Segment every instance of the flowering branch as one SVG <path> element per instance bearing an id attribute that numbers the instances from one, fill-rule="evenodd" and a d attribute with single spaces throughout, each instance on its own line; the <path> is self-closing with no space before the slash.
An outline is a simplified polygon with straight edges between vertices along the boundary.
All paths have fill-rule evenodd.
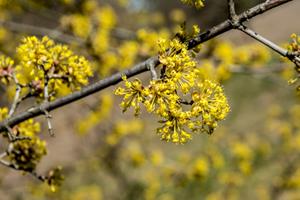
<path id="1" fill-rule="evenodd" d="M 44 114 L 44 110 L 49 111 L 56 109 L 73 102 L 95 93 L 102 90 L 106 88 L 114 85 L 122 81 L 122 76 L 125 75 L 129 78 L 149 70 L 151 65 L 158 66 L 160 63 L 157 56 L 150 58 L 147 60 L 136 65 L 130 69 L 115 74 L 107 78 L 103 79 L 84 88 L 67 96 L 58 99 L 52 102 L 45 102 L 38 106 L 32 108 L 13 117 L 8 118 L 0 123 L 0 132 L 6 130 L 5 126 L 13 126 L 31 118 Z M 223 33 L 236 28 L 232 23 L 231 18 L 225 21 L 198 35 L 192 39 L 188 43 L 188 49 L 191 49 L 202 43 L 211 39 Z M 274 0 L 272 1 L 267 1 L 256 6 L 246 11 L 239 15 L 235 17 L 236 22 L 240 23 L 240 24 L 256 16 L 274 8 L 294 0 Z"/>

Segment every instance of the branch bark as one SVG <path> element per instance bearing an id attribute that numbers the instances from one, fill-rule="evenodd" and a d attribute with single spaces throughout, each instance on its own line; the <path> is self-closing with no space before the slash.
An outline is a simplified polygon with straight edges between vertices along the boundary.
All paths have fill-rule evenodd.
<path id="1" fill-rule="evenodd" d="M 106 88 L 114 85 L 122 81 L 122 75 L 125 75 L 129 78 L 146 71 L 152 68 L 151 65 L 159 66 L 158 55 L 147 60 L 136 65 L 130 69 L 115 74 L 107 78 L 103 79 L 67 96 L 58 99 L 52 102 L 47 102 L 43 103 L 39 106 L 34 107 L 13 117 L 9 118 L 5 120 L 0 123 L 0 132 L 5 131 L 7 126 L 11 127 L 31 118 L 44 114 L 45 110 L 50 111 L 56 109 L 73 102 L 95 93 L 102 90 Z M 216 37 L 221 34 L 235 28 L 232 24 L 230 19 L 225 21 L 200 34 L 194 38 L 190 40 L 188 44 L 188 48 L 191 49 L 204 42 Z M 236 17 L 237 22 L 242 23 L 254 17 L 274 8 L 294 0 L 273 0 L 271 1 L 267 1 L 256 6 L 244 12 Z"/>

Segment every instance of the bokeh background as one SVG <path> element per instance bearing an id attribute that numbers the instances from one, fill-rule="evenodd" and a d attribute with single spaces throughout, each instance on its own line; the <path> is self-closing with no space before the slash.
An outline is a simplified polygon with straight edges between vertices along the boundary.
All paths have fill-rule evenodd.
<path id="1" fill-rule="evenodd" d="M 235 68 L 227 69 L 226 78 L 219 78 L 229 101 L 231 112 L 212 135 L 198 134 L 193 136 L 193 140 L 183 145 L 178 145 L 161 141 L 155 130 L 159 125 L 156 117 L 143 111 L 138 118 L 134 117 L 132 110 L 124 114 L 119 107 L 121 99 L 113 95 L 115 86 L 52 112 L 55 137 L 50 137 L 42 117 L 37 119 L 44 125 L 41 137 L 47 141 L 48 154 L 43 159 L 37 169 L 38 173 L 45 173 L 48 168 L 59 165 L 63 167 L 65 180 L 62 186 L 54 193 L 49 190 L 48 186 L 27 175 L 4 167 L 0 167 L 0 199 L 31 199 L 54 199 L 87 200 L 110 199 L 159 199 L 163 200 L 182 199 L 299 199 L 300 193 L 300 101 L 293 86 L 288 85 L 287 77 L 292 73 L 293 65 L 286 63 L 277 55 L 264 49 L 260 53 L 265 56 L 260 63 L 240 64 Z M 128 67 L 153 54 L 151 50 L 124 48 L 124 41 L 136 40 L 136 33 L 140 30 L 150 30 L 154 33 L 150 38 L 154 40 L 168 32 L 171 36 L 181 22 L 186 21 L 187 27 L 198 24 L 203 31 L 225 20 L 228 14 L 226 0 L 206 0 L 204 9 L 198 10 L 181 4 L 179 0 L 174 1 L 144 0 L 115 0 L 105 1 L 81 0 L 29 1 L 19 0 L 13 1 L 1 0 L 0 47 L 1 53 L 13 56 L 15 48 L 22 37 L 28 35 L 46 35 L 58 42 L 68 43 L 74 51 L 87 57 L 94 63 L 96 75 L 91 82 Z M 276 43 L 284 46 L 289 41 L 291 33 L 300 33 L 300 24 L 299 17 L 300 1 L 293 1 L 252 19 L 247 24 L 256 31 Z M 80 46 L 80 42 L 86 43 L 93 36 L 91 31 L 87 33 L 86 19 L 95 7 L 112 9 L 117 23 L 108 31 L 109 49 L 90 51 L 88 45 Z M 203 50 L 213 48 L 212 52 L 220 51 L 229 56 L 241 47 L 255 54 L 263 47 L 251 38 L 242 33 L 232 30 L 203 45 Z M 116 67 L 104 68 L 107 57 L 103 56 L 111 47 L 113 52 L 120 47 L 129 52 L 138 51 L 137 55 L 121 68 Z M 238 13 L 264 1 L 238 0 L 236 4 Z M 9 105 L 10 99 L 4 88 L 0 89 L 0 106 Z M 146 73 L 138 76 L 146 82 L 150 76 Z M 71 40 L 61 39 L 61 33 L 72 36 Z M 70 18 L 74 14 L 83 17 L 77 21 Z M 34 102 L 24 102 L 23 110 Z M 217 55 L 211 54 L 207 59 L 216 59 Z M 125 60 L 131 55 L 122 55 Z M 108 41 L 101 40 L 97 41 L 102 44 Z M 5 144 L 0 143 L 2 149 Z"/>

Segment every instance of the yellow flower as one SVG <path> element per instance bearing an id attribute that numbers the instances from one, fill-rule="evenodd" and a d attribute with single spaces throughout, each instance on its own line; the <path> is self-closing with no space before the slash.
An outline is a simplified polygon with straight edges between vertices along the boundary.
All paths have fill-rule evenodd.
<path id="1" fill-rule="evenodd" d="M 141 81 L 139 79 L 135 79 L 133 82 L 129 82 L 126 78 L 124 78 L 126 89 L 124 89 L 120 87 L 115 90 L 115 94 L 118 95 L 124 95 L 124 98 L 121 104 L 122 109 L 123 107 L 123 112 L 125 112 L 130 106 L 134 107 L 136 116 L 139 115 L 140 109 L 140 103 L 145 101 L 145 89 L 142 85 Z"/>
<path id="2" fill-rule="evenodd" d="M 44 155 L 46 155 L 46 142 L 41 140 L 37 138 L 32 138 L 29 140 L 25 140 L 19 141 L 12 143 L 12 148 L 8 151 L 8 156 L 12 164 L 16 166 L 18 169 L 26 171 L 30 171 L 34 170 L 36 166 Z"/>
<path id="3" fill-rule="evenodd" d="M 18 46 L 17 51 L 17 56 L 19 60 L 19 64 L 16 68 L 16 75 L 19 81 L 23 84 L 30 84 L 37 96 L 43 96 L 43 90 L 46 76 L 48 80 L 48 92 L 54 97 L 64 85 L 71 89 L 80 89 L 82 85 L 86 85 L 88 83 L 88 79 L 92 74 L 91 67 L 88 61 L 83 57 L 75 55 L 66 45 L 55 44 L 54 41 L 45 36 L 41 40 L 33 36 L 34 37 L 27 37 L 23 39 L 21 45 Z"/>
<path id="4" fill-rule="evenodd" d="M 12 75 L 14 70 L 13 68 L 14 62 L 11 58 L 1 55 L 0 58 L 0 81 L 5 84 L 8 84 L 12 77 Z"/>
<path id="5" fill-rule="evenodd" d="M 3 121 L 8 115 L 8 108 L 4 107 L 2 108 L 0 108 L 0 121 Z"/>
<path id="6" fill-rule="evenodd" d="M 205 178 L 209 173 L 209 164 L 207 159 L 203 157 L 202 158 L 198 158 L 195 162 L 192 169 L 192 174 L 194 178 L 201 179 Z"/>
<path id="7" fill-rule="evenodd" d="M 61 18 L 61 22 L 62 26 L 69 27 L 71 28 L 75 35 L 82 38 L 86 38 L 89 36 L 91 29 L 91 25 L 89 17 L 79 14 L 73 14 L 71 15 L 66 15 Z"/>

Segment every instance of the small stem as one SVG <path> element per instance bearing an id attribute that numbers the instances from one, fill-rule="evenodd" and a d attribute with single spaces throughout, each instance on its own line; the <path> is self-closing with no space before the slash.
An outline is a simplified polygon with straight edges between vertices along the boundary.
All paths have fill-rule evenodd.
<path id="1" fill-rule="evenodd" d="M 8 138 L 10 142 L 13 142 L 15 139 L 15 137 L 12 129 L 10 128 L 12 127 L 6 126 Z"/>
<path id="2" fill-rule="evenodd" d="M 8 126 L 6 126 L 8 137 L 10 142 L 13 142 L 23 140 L 31 140 L 31 138 L 27 136 L 15 136 L 15 134 L 13 132 L 12 128 Z"/>
<path id="3" fill-rule="evenodd" d="M 260 35 L 254 31 L 248 28 L 244 25 L 242 25 L 238 27 L 239 30 L 245 33 L 256 40 L 267 46 L 276 52 L 285 57 L 287 56 L 288 52 L 288 51 L 279 46 L 267 39 Z"/>
<path id="4" fill-rule="evenodd" d="M 180 103 L 186 105 L 193 105 L 194 101 L 193 100 L 189 101 L 185 101 L 187 100 L 180 99 L 179 102 Z"/>
<path id="5" fill-rule="evenodd" d="M 1 154 L 0 157 L 0 164 L 2 164 L 4 166 L 14 170 L 27 172 L 28 173 L 32 175 L 34 177 L 43 182 L 44 182 L 48 179 L 46 177 L 38 174 L 34 171 L 25 171 L 20 169 L 16 166 L 13 164 L 8 162 L 8 161 L 1 159 L 6 156 L 7 156 L 7 153 L 5 152 Z"/>
<path id="6" fill-rule="evenodd" d="M 21 92 L 22 86 L 18 81 L 15 74 L 14 72 L 12 76 L 14 81 L 16 85 L 16 91 L 13 102 L 10 109 L 8 116 L 9 119 L 12 115 L 13 115 L 17 108 L 20 102 L 19 101 L 20 96 Z"/>
<path id="7" fill-rule="evenodd" d="M 48 131 L 50 136 L 54 136 L 52 127 L 51 120 L 52 117 L 46 109 L 43 109 L 43 111 L 45 115 L 47 121 Z M 44 93 L 44 103 L 49 103 L 49 96 L 48 83 L 49 79 L 47 75 L 48 74 L 45 74 L 45 78 Z"/>
<path id="8" fill-rule="evenodd" d="M 150 62 L 148 65 L 148 69 L 149 69 L 151 74 L 152 80 L 157 80 L 158 78 L 158 76 L 156 70 L 155 71 L 156 63 L 154 62 Z"/>

